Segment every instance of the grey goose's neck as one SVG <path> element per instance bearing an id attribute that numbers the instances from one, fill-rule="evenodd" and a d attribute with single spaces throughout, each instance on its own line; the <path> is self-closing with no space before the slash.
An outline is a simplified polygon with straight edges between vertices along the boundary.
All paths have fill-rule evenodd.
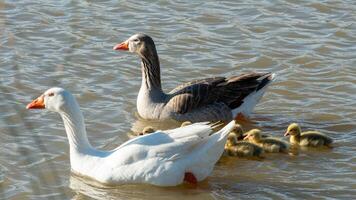
<path id="1" fill-rule="evenodd" d="M 160 71 L 160 65 L 158 56 L 156 51 L 154 47 L 152 50 L 147 50 L 145 51 L 140 55 L 141 59 L 142 80 L 141 90 L 143 87 L 148 90 L 160 93 L 161 92 L 162 92 L 161 82 Z"/>

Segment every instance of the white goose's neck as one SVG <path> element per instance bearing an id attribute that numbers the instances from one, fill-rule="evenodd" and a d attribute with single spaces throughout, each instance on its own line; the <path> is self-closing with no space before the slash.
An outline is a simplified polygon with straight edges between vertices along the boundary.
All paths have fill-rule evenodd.
<path id="1" fill-rule="evenodd" d="M 84 122 L 83 116 L 76 101 L 74 101 L 61 111 L 60 114 L 63 120 L 65 128 L 69 143 L 70 151 L 70 160 L 72 168 L 76 168 L 75 166 L 80 162 L 80 158 L 89 156 L 97 154 L 98 151 L 93 148 L 88 140 Z"/>
<path id="2" fill-rule="evenodd" d="M 85 128 L 83 117 L 81 113 L 74 113 L 64 112 L 60 114 L 63 120 L 65 128 L 69 142 L 71 152 L 72 151 L 83 152 L 83 153 L 87 151 L 92 148 L 88 140 Z"/>

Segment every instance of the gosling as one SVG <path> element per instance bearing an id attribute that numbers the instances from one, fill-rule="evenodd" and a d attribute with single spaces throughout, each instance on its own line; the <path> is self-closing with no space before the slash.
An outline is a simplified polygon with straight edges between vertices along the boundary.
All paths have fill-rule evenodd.
<path id="1" fill-rule="evenodd" d="M 235 124 L 235 127 L 231 130 L 230 135 L 234 135 L 236 137 L 237 141 L 243 140 L 244 136 L 244 132 L 242 128 L 239 124 Z"/>
<path id="2" fill-rule="evenodd" d="M 155 131 L 155 129 L 154 128 L 150 126 L 146 126 L 143 130 L 142 132 L 138 133 L 138 135 L 144 135 L 148 134 L 156 132 Z"/>
<path id="3" fill-rule="evenodd" d="M 261 131 L 258 129 L 253 129 L 249 131 L 248 131 L 246 136 L 245 136 L 244 140 L 247 140 L 261 147 L 265 152 L 274 153 L 287 153 L 289 149 L 289 145 L 285 142 L 279 139 L 270 137 L 264 138 L 261 137 Z"/>
<path id="4" fill-rule="evenodd" d="M 333 139 L 317 131 L 310 131 L 302 132 L 300 127 L 297 123 L 293 123 L 288 126 L 286 133 L 285 132 L 284 136 L 289 136 L 290 134 L 290 142 L 291 144 L 295 144 L 303 146 L 315 147 L 319 147 L 323 146 L 332 147 L 331 145 L 333 141 Z"/>
<path id="5" fill-rule="evenodd" d="M 232 130 L 228 136 L 227 141 L 225 147 L 225 155 L 240 157 L 258 157 L 262 158 L 263 150 L 262 148 L 252 143 L 244 141 L 238 141 L 238 137 L 242 137 L 243 133 L 241 126 L 237 125 L 236 125 L 234 129 Z"/>
<path id="6" fill-rule="evenodd" d="M 184 121 L 181 125 L 181 127 L 187 126 L 192 124 L 192 122 L 188 121 Z"/>

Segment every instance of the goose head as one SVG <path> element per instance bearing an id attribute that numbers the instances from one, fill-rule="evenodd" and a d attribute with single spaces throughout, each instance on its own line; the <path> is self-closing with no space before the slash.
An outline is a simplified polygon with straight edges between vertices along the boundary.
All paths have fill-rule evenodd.
<path id="1" fill-rule="evenodd" d="M 125 41 L 114 46 L 113 49 L 116 50 L 121 50 L 128 51 L 134 53 L 136 53 L 142 57 L 144 57 L 149 56 L 148 53 L 155 54 L 156 52 L 156 50 L 154 42 L 151 37 L 147 35 L 142 33 L 139 33 L 132 36 Z"/>
<path id="2" fill-rule="evenodd" d="M 284 136 L 289 136 L 287 135 L 296 136 L 301 134 L 301 130 L 300 126 L 296 123 L 293 123 L 289 125 L 286 132 L 285 132 Z"/>
<path id="3" fill-rule="evenodd" d="M 253 129 L 247 132 L 245 138 L 244 136 L 244 140 L 248 140 L 252 141 L 257 142 L 261 140 L 261 130 L 257 129 Z"/>
<path id="4" fill-rule="evenodd" d="M 41 95 L 26 106 L 27 109 L 45 109 L 56 112 L 60 112 L 64 110 L 68 105 L 71 102 L 75 102 L 74 97 L 67 91 L 62 88 L 55 87 L 55 88 L 48 89 L 48 90 Z"/>

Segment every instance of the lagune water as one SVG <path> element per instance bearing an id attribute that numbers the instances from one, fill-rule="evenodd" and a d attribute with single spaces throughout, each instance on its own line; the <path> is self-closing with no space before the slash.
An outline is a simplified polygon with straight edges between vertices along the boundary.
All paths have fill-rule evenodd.
<path id="1" fill-rule="evenodd" d="M 320 1 L 265 0 L 261 1 L 154 1 L 146 2 L 104 1 L 0 1 L 0 98 L 0 199 L 207 199 L 351 199 L 356 197 L 356 117 L 356 3 L 350 0 Z M 148 122 L 136 116 L 136 98 L 141 82 L 140 62 L 137 56 L 124 52 L 113 51 L 112 47 L 137 32 L 145 32 L 154 38 L 160 58 L 163 87 L 167 91 L 182 83 L 199 78 L 218 76 L 229 76 L 250 71 L 276 72 L 278 76 L 256 108 L 250 120 L 241 123 L 245 129 L 257 127 L 275 136 L 281 137 L 290 122 L 299 122 L 305 130 L 318 129 L 335 139 L 335 148 L 318 150 L 312 149 L 303 150 L 297 156 L 270 154 L 262 161 L 226 157 L 220 160 L 211 176 L 196 188 L 185 186 L 162 188 L 144 185 L 134 185 L 106 188 L 70 174 L 68 144 L 60 116 L 49 112 L 29 111 L 25 109 L 26 104 L 52 86 L 61 86 L 71 91 L 77 97 L 85 117 L 89 138 L 95 147 L 106 149 L 113 148 L 127 140 L 129 135 L 148 124 L 164 129 L 178 126 L 173 122 Z"/>

